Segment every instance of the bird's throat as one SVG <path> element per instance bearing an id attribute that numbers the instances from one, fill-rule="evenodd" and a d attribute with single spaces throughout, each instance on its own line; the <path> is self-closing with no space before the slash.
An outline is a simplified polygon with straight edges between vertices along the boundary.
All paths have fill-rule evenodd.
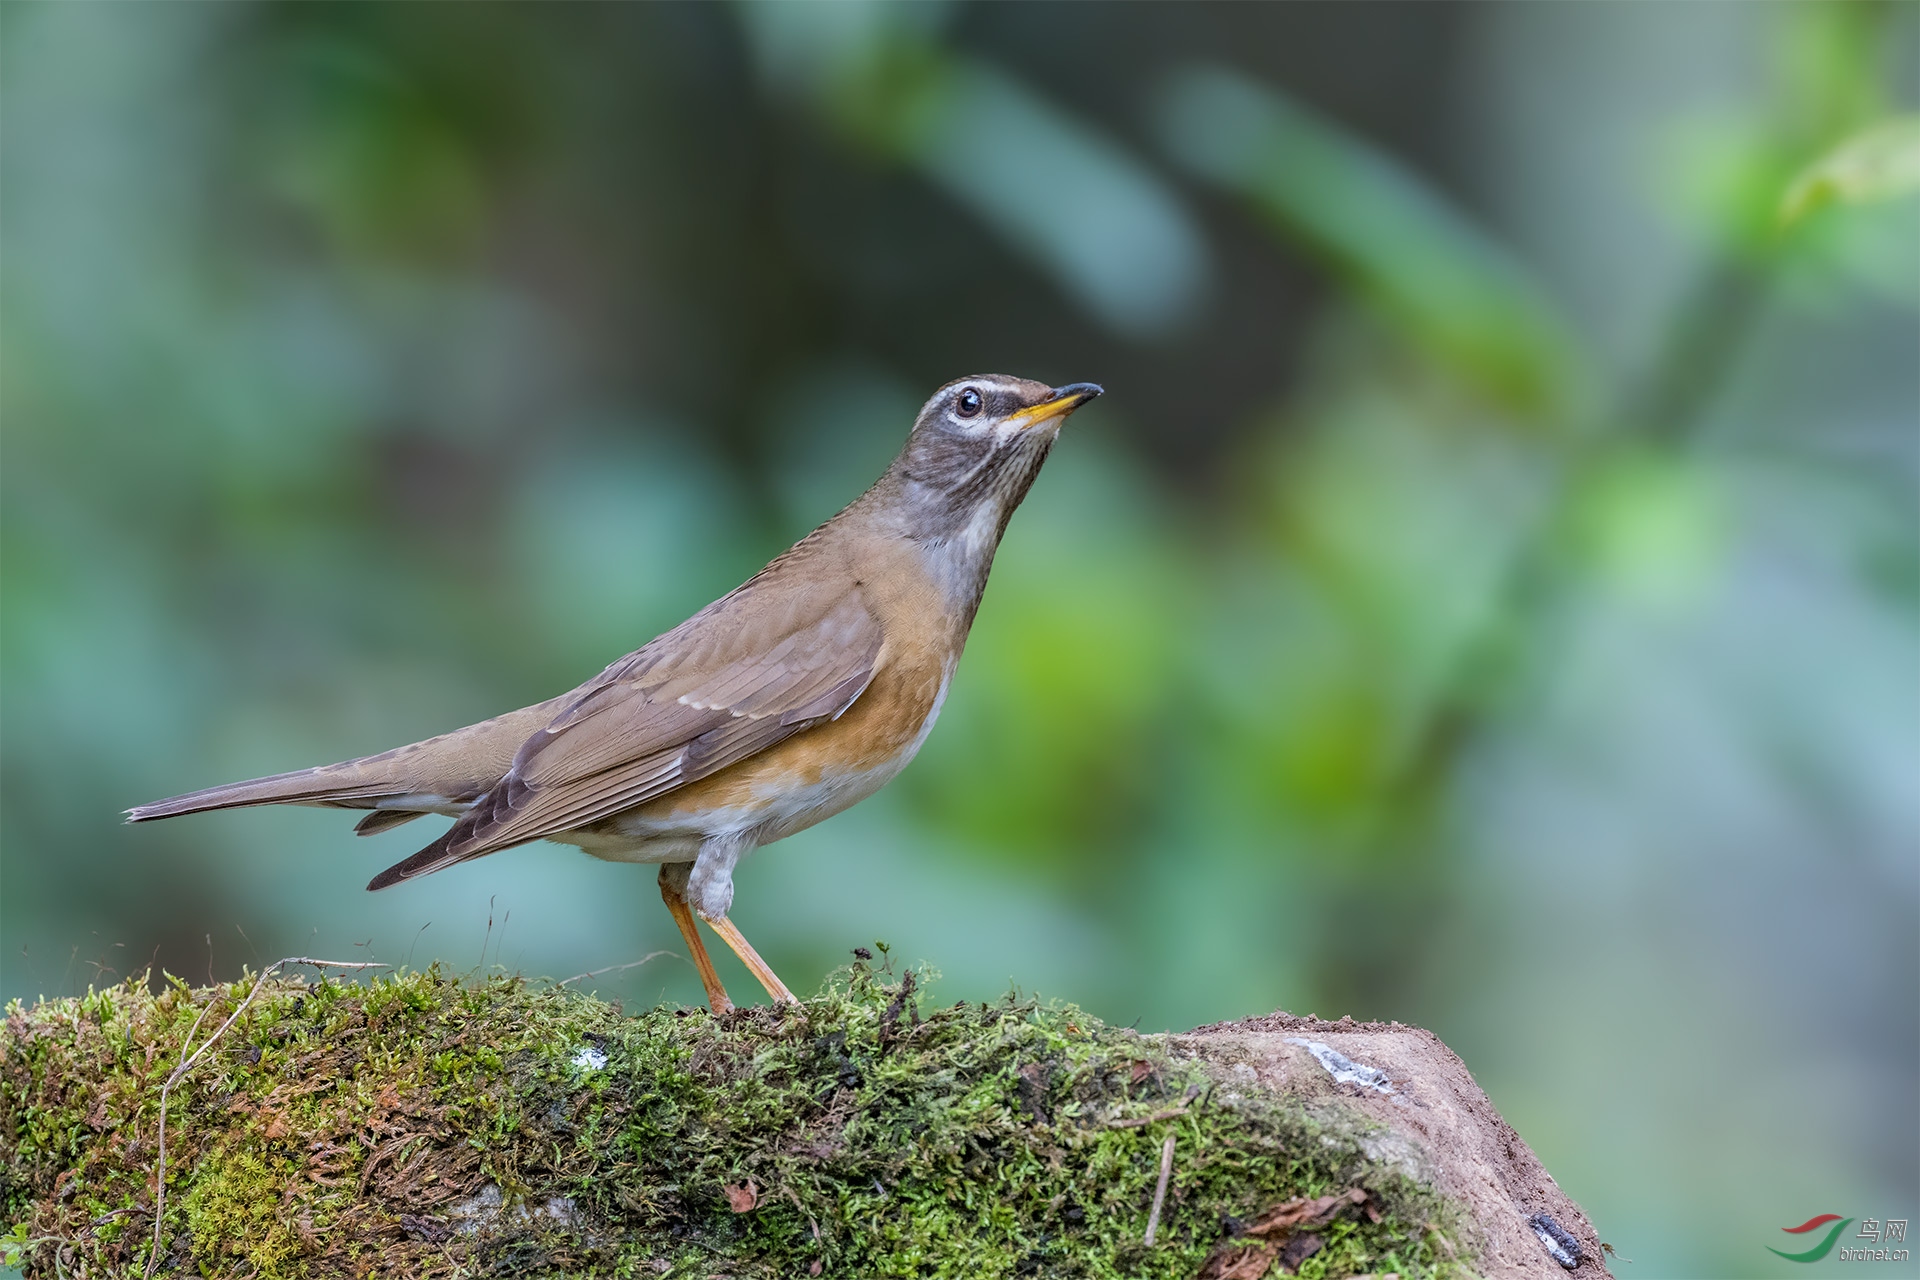
<path id="1" fill-rule="evenodd" d="M 919 540 L 931 579 L 939 585 L 950 611 L 969 625 L 980 603 L 996 553 L 1013 512 L 1024 499 L 1046 457 L 1051 440 L 1047 439 L 1001 460 L 991 483 L 976 488 L 968 505 L 950 508 L 947 519 Z"/>

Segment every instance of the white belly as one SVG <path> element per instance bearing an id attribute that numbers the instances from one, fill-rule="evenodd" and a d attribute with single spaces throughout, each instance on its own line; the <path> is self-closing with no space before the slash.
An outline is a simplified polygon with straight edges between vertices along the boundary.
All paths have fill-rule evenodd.
<path id="1" fill-rule="evenodd" d="M 745 838 L 752 847 L 768 844 L 816 824 L 875 793 L 905 766 L 906 757 L 860 773 L 829 777 L 807 787 L 787 788 L 767 796 L 763 802 L 666 817 L 645 817 L 636 812 L 623 813 L 587 828 L 552 834 L 547 839 L 576 845 L 589 854 L 606 860 L 643 863 L 692 862 L 707 839 L 715 837 Z"/>

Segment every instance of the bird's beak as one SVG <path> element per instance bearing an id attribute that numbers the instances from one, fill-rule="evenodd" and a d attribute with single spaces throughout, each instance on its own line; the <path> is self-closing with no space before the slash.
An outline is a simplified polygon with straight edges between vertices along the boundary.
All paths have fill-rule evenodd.
<path id="1" fill-rule="evenodd" d="M 1083 404 L 1103 394 L 1103 388 L 1098 384 L 1087 382 L 1067 385 L 1053 389 L 1047 398 L 1012 415 L 1007 419 L 1008 423 L 1021 429 L 1027 429 L 1042 423 L 1065 417 Z"/>

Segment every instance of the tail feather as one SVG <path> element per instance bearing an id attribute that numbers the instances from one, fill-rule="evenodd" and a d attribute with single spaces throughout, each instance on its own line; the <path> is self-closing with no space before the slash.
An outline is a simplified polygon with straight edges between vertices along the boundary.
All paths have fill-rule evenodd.
<path id="1" fill-rule="evenodd" d="M 361 802 L 417 795 L 440 798 L 440 804 L 460 804 L 485 792 L 506 774 L 522 741 L 549 722 L 564 698 L 550 700 L 448 733 L 364 758 L 218 786 L 128 809 L 129 822 L 140 822 L 199 812 L 272 803 L 317 804 L 354 808 L 374 807 Z M 382 829 L 400 818 L 369 823 L 364 833 Z M 433 811 L 440 805 L 423 803 L 422 809 Z"/>
<path id="2" fill-rule="evenodd" d="M 354 834 L 358 836 L 369 836 L 377 834 L 411 821 L 423 815 L 422 811 L 416 810 L 384 808 L 371 811 L 355 825 Z"/>
<path id="3" fill-rule="evenodd" d="M 489 791 L 509 772 L 521 744 L 551 721 L 574 695 L 566 694 L 462 729 L 356 760 L 213 787 L 128 809 L 127 821 L 141 822 L 206 811 L 267 804 L 306 804 L 371 810 L 355 828 L 357 834 L 370 836 L 427 813 L 457 812 Z M 453 832 L 470 833 L 471 827 L 458 822 L 450 832 L 420 852 L 375 877 L 368 888 L 379 889 L 477 855 L 450 852 Z"/>
<path id="4" fill-rule="evenodd" d="M 130 808 L 126 812 L 127 822 L 135 823 L 200 812 L 273 803 L 339 803 L 396 795 L 394 782 L 389 778 L 343 777 L 339 765 L 323 768 L 302 770 L 213 787 Z"/>

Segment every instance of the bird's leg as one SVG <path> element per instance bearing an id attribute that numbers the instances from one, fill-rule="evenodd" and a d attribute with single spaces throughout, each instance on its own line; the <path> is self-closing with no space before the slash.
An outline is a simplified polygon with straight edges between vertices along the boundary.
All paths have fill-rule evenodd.
<path id="1" fill-rule="evenodd" d="M 728 945 L 761 983 L 775 1003 L 798 1004 L 798 1000 L 727 917 L 733 898 L 732 870 L 740 858 L 754 847 L 751 837 L 734 834 L 710 837 L 703 841 L 698 856 L 686 874 L 684 892 L 694 910 Z"/>
<path id="2" fill-rule="evenodd" d="M 729 946 L 765 988 L 775 1003 L 799 1004 L 799 1000 L 785 985 L 726 916 L 713 916 L 701 911 L 700 916 Z"/>
<path id="3" fill-rule="evenodd" d="M 664 863 L 660 868 L 659 885 L 662 896 L 689 948 L 692 960 L 700 976 L 707 994 L 712 1012 L 717 1015 L 731 1011 L 734 1006 L 729 998 L 697 931 L 692 912 L 684 895 L 688 864 Z"/>

